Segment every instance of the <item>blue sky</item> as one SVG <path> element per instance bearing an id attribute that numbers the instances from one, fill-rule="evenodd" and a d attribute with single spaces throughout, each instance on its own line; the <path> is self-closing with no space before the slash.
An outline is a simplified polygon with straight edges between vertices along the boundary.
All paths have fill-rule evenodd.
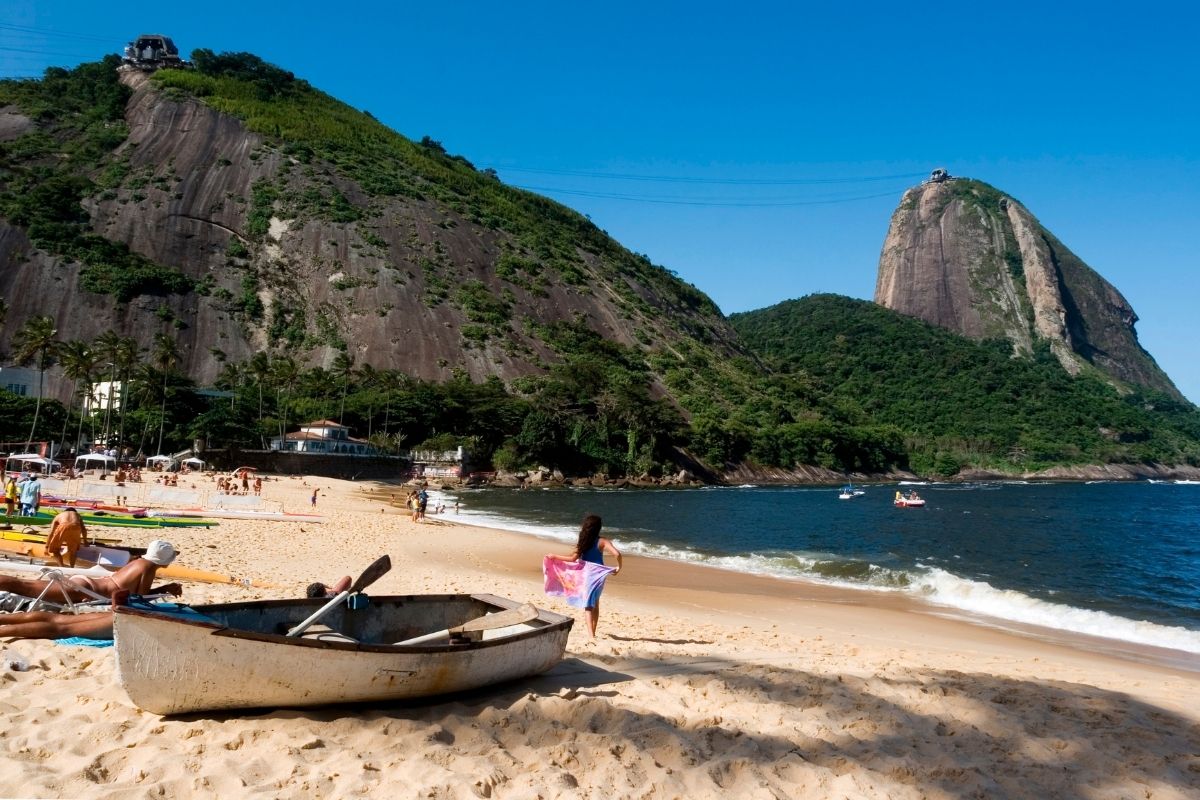
<path id="1" fill-rule="evenodd" d="M 871 299 L 882 240 L 901 192 L 935 166 L 989 182 L 1024 203 L 1055 234 L 1124 293 L 1138 314 L 1140 340 L 1191 400 L 1200 402 L 1200 370 L 1193 319 L 1200 291 L 1200 61 L 1196 57 L 1200 11 L 1178 4 L 1030 3 L 823 4 L 809 9 L 801 3 L 312 3 L 99 3 L 8 0 L 0 12 L 0 75 L 37 75 L 47 64 L 70 65 L 115 51 L 140 32 L 167 32 L 184 49 L 249 50 L 293 72 L 414 139 L 427 134 L 480 167 L 494 167 L 507 182 L 536 189 L 583 212 L 617 239 L 701 288 L 728 314 L 820 291 Z"/>

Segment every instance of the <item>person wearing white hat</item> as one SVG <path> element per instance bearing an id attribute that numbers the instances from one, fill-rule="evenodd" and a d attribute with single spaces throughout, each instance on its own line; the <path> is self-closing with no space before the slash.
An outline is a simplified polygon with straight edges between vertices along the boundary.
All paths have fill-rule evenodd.
<path id="1" fill-rule="evenodd" d="M 178 553 L 172 544 L 164 540 L 154 540 L 148 546 L 144 555 L 130 562 L 110 575 L 95 577 L 83 575 L 72 575 L 65 583 L 43 579 L 26 579 L 0 575 L 0 590 L 35 598 L 46 590 L 45 599 L 58 602 L 66 601 L 65 594 L 69 594 L 72 601 L 87 601 L 95 598 L 85 590 L 110 598 L 118 592 L 123 591 L 133 594 L 171 594 L 178 597 L 183 591 L 179 583 L 171 583 L 151 588 L 158 569 L 171 563 Z"/>

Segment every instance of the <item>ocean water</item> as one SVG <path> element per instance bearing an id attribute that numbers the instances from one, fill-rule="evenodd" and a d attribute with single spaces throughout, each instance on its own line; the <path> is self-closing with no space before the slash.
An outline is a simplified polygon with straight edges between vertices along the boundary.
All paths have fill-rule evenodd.
<path id="1" fill-rule="evenodd" d="M 1164 482 L 1065 484 L 1057 483 L 991 482 L 970 484 L 867 485 L 863 497 L 840 501 L 834 488 L 746 486 L 679 490 L 597 489 L 466 490 L 442 496 L 452 518 L 455 500 L 462 504 L 457 517 L 470 524 L 514 530 L 573 544 L 581 517 L 588 512 L 603 516 L 606 534 L 625 552 L 706 564 L 728 569 L 884 592 L 899 592 L 985 620 L 1029 624 L 1200 654 L 1200 485 Z M 922 509 L 900 509 L 891 505 L 896 489 L 917 489 L 928 504 Z"/>

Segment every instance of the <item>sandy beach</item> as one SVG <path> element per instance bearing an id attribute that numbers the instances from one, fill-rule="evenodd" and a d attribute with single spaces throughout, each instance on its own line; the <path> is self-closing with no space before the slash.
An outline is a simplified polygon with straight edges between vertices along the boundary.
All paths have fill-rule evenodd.
<path id="1" fill-rule="evenodd" d="M 309 582 L 356 574 L 385 552 L 395 565 L 368 593 L 489 592 L 577 616 L 564 662 L 543 676 L 447 699 L 373 707 L 356 706 L 161 717 L 136 709 L 115 681 L 112 650 L 24 640 L 3 646 L 30 662 L 27 671 L 0 670 L 0 797 L 151 797 L 706 798 L 1200 798 L 1200 663 L 1187 655 L 1070 637 L 1038 638 L 971 624 L 909 601 L 632 556 L 605 590 L 598 638 L 590 641 L 581 613 L 541 592 L 540 555 L 569 549 L 558 543 L 431 518 L 422 524 L 368 493 L 381 487 L 327 478 L 267 480 L 263 494 L 291 511 L 307 511 L 314 486 L 325 524 L 222 520 L 218 527 L 127 531 L 130 545 L 165 535 L 180 549 L 179 564 L 257 581 L 262 587 L 186 582 L 184 600 L 194 603 L 300 596 Z"/>

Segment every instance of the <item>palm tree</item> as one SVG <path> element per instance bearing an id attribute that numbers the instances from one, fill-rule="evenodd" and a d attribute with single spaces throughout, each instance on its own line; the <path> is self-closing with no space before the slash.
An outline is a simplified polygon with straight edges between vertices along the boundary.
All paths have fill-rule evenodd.
<path id="1" fill-rule="evenodd" d="M 116 348 L 114 361 L 120 380 L 121 393 L 119 408 L 120 412 L 118 442 L 124 445 L 124 426 L 129 405 L 125 400 L 124 396 L 127 392 L 131 382 L 132 372 L 138 364 L 143 351 L 132 337 L 121 337 Z"/>
<path id="2" fill-rule="evenodd" d="M 99 335 L 93 344 L 93 350 L 96 354 L 98 363 L 105 365 L 109 368 L 109 381 L 106 393 L 105 413 L 103 426 L 105 447 L 109 447 L 110 437 L 110 421 L 113 403 L 113 397 L 116 385 L 117 357 L 121 341 L 121 337 L 111 329 Z"/>
<path id="3" fill-rule="evenodd" d="M 79 424 L 75 448 L 77 452 L 81 441 L 85 400 L 91 396 L 92 384 L 98 361 L 97 353 L 84 342 L 79 340 L 72 340 L 63 344 L 59 350 L 59 358 L 66 376 L 73 380 L 72 395 L 80 398 Z M 65 415 L 61 441 L 65 447 L 67 416 Z M 81 383 L 87 390 L 81 392 Z"/>
<path id="4" fill-rule="evenodd" d="M 27 451 L 32 444 L 40 412 L 45 369 L 52 364 L 54 352 L 57 342 L 55 338 L 57 333 L 53 319 L 47 316 L 35 316 L 27 321 L 17 332 L 14 339 L 16 350 L 14 357 L 17 363 L 24 365 L 34 360 L 39 372 L 39 386 L 33 423 L 26 445 Z"/>
<path id="5" fill-rule="evenodd" d="M 299 375 L 299 368 L 295 360 L 288 356 L 279 356 L 271 360 L 271 380 L 275 385 L 280 416 L 280 450 L 286 450 L 287 388 L 293 385 Z"/>
<path id="6" fill-rule="evenodd" d="M 163 377 L 160 423 L 157 452 L 162 455 L 162 442 L 165 424 L 165 408 L 167 397 L 167 381 L 171 372 L 179 360 L 180 354 L 174 339 L 168 335 L 160 333 L 155 335 L 152 357 L 154 365 L 160 369 Z"/>
<path id="7" fill-rule="evenodd" d="M 333 362 L 331 374 L 339 380 L 342 388 L 341 395 L 341 401 L 338 424 L 343 424 L 345 401 L 349 382 L 353 376 L 355 360 L 353 356 L 345 352 L 339 352 Z"/>
<path id="8" fill-rule="evenodd" d="M 258 426 L 260 434 L 260 442 L 263 449 L 267 448 L 262 428 L 263 408 L 263 387 L 270 377 L 271 373 L 271 365 L 269 357 L 265 352 L 259 351 L 250 359 L 247 365 L 249 373 L 254 377 L 258 391 Z"/>

